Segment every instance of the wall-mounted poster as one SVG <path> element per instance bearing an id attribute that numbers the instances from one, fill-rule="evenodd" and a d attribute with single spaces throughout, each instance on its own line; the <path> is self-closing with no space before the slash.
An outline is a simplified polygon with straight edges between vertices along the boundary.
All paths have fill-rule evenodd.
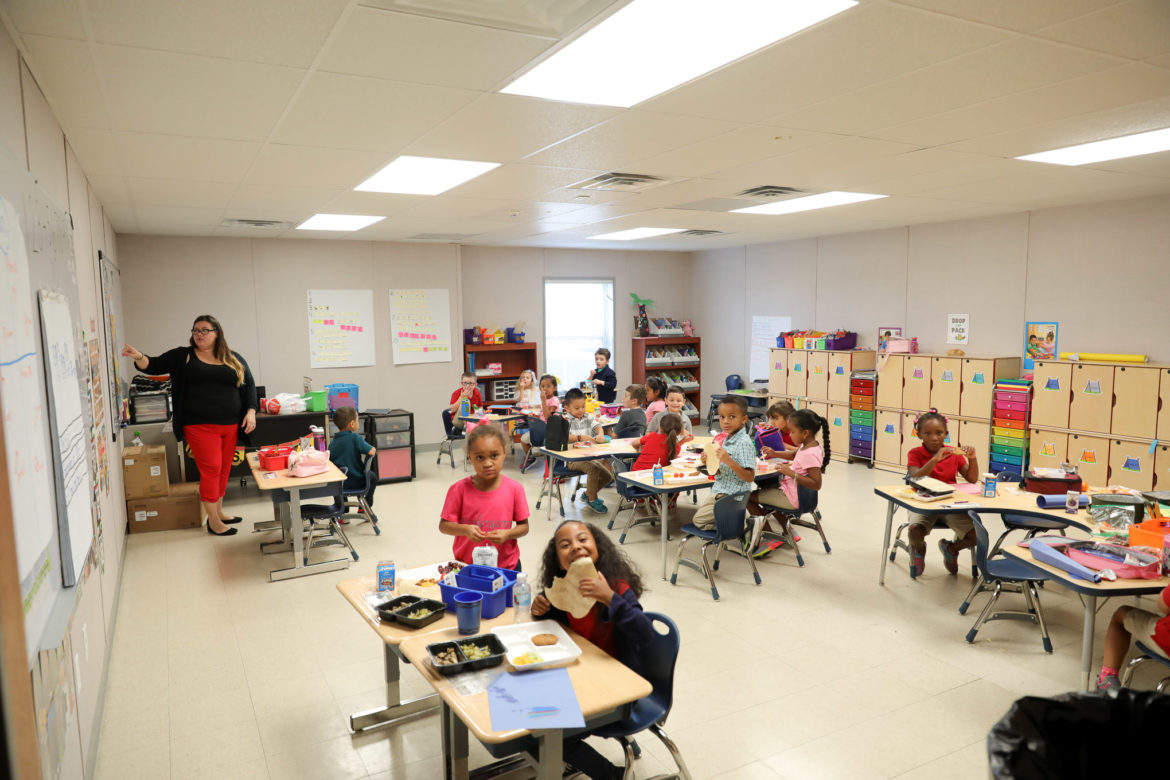
<path id="1" fill-rule="evenodd" d="M 894 338 L 901 338 L 903 334 L 903 328 L 892 326 L 881 326 L 878 330 L 878 350 L 883 352 L 887 348 L 889 339 Z"/>
<path id="2" fill-rule="evenodd" d="M 952 344 L 965 345 L 969 343 L 970 333 L 970 314 L 948 314 L 947 319 L 947 344 Z"/>
<path id="3" fill-rule="evenodd" d="M 1055 359 L 1057 352 L 1057 342 L 1059 326 L 1057 322 L 1026 322 L 1025 328 L 1024 359 L 1024 369 L 1029 370 L 1034 368 L 1034 361 L 1038 359 L 1043 360 Z"/>
<path id="4" fill-rule="evenodd" d="M 373 291 L 367 290 L 308 290 L 307 295 L 309 333 L 310 367 L 315 369 L 366 366 L 375 366 L 374 335 Z"/>
<path id="5" fill-rule="evenodd" d="M 449 289 L 391 289 L 389 293 L 393 364 L 452 362 Z"/>

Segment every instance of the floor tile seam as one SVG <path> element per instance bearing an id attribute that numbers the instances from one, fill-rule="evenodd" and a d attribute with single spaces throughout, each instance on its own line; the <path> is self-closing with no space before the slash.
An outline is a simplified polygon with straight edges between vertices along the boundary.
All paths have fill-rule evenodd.
<path id="1" fill-rule="evenodd" d="M 903 777 L 926 765 L 935 761 L 941 760 L 955 755 L 972 747 L 972 746 L 985 744 L 985 739 L 981 739 L 963 746 L 940 756 L 936 756 L 925 761 L 921 762 L 901 773 L 890 778 L 890 780 L 896 780 L 896 778 Z"/>

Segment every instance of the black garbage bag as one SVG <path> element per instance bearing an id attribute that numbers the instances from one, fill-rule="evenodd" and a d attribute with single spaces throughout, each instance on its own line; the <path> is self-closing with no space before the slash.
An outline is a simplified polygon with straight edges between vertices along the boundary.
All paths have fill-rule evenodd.
<path id="1" fill-rule="evenodd" d="M 1154 692 L 1122 689 L 1116 692 L 1070 693 L 1050 698 L 1024 697 L 1015 702 L 1004 717 L 993 726 L 988 735 L 987 742 L 991 775 L 998 780 L 1033 780 L 1048 778 L 1056 780 L 1100 779 L 1121 775 L 1117 751 L 1112 747 L 1136 736 L 1170 733 L 1170 696 Z"/>

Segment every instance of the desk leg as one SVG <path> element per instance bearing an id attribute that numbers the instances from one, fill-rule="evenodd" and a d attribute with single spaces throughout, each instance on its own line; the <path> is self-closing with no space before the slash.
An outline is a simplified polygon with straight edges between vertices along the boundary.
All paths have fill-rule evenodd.
<path id="1" fill-rule="evenodd" d="M 548 522 L 552 522 L 553 484 L 553 472 L 555 468 L 556 459 L 549 454 L 546 458 L 546 467 L 547 473 L 545 481 L 545 486 L 547 490 L 547 498 L 548 502 L 547 509 L 547 518 Z"/>
<path id="2" fill-rule="evenodd" d="M 661 547 L 662 571 L 661 575 L 663 580 L 667 580 L 668 538 L 668 515 L 669 493 L 660 493 L 658 496 L 660 504 L 660 533 Z"/>
<path id="3" fill-rule="evenodd" d="M 289 504 L 285 502 L 274 503 L 274 520 L 255 524 L 254 529 L 259 530 L 281 530 L 281 537 L 280 541 L 263 542 L 259 544 L 262 553 L 267 554 L 292 551 L 292 544 L 286 529 L 289 525 Z"/>
<path id="4" fill-rule="evenodd" d="M 270 521 L 264 521 L 254 522 L 253 527 L 253 533 L 260 532 L 266 532 L 276 530 L 283 530 L 283 522 L 279 503 L 273 502 L 274 519 Z"/>
<path id="5" fill-rule="evenodd" d="M 442 751 L 444 768 L 443 780 L 467 780 L 469 776 L 469 756 L 468 733 L 467 728 L 444 701 L 441 706 Z"/>
<path id="6" fill-rule="evenodd" d="M 891 500 L 888 504 L 885 523 L 879 581 L 879 585 L 884 585 L 884 577 L 889 556 L 888 557 L 892 528 L 892 523 L 895 510 L 895 504 Z"/>
<path id="7" fill-rule="evenodd" d="M 370 731 L 408 717 L 431 711 L 438 706 L 438 695 L 434 693 L 405 702 L 400 699 L 400 666 L 398 654 L 394 648 L 389 645 L 384 645 L 384 656 L 387 700 L 387 707 L 355 713 L 350 716 L 350 728 L 355 733 Z"/>
<path id="8" fill-rule="evenodd" d="M 538 732 L 538 764 L 536 770 L 535 780 L 560 780 L 564 773 L 563 750 L 563 732 L 559 728 Z"/>
<path id="9" fill-rule="evenodd" d="M 1090 691 L 1091 667 L 1093 656 L 1093 648 L 1097 602 L 1097 595 L 1085 594 L 1084 599 L 1085 607 L 1082 646 L 1081 690 Z"/>
<path id="10" fill-rule="evenodd" d="M 293 567 L 270 571 L 270 582 L 279 581 L 348 568 L 351 558 L 347 555 L 340 558 L 305 565 L 304 560 L 304 545 L 303 522 L 300 516 L 300 489 L 295 487 L 289 489 L 290 499 L 286 510 L 283 514 L 285 541 L 280 549 L 288 550 L 290 545 L 294 558 Z"/>

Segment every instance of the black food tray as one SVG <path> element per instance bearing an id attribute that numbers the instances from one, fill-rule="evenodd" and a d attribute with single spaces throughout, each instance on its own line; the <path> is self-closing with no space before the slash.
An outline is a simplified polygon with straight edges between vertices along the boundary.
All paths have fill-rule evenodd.
<path id="1" fill-rule="evenodd" d="M 388 622 L 392 622 L 396 620 L 394 612 L 406 606 L 414 604 L 422 600 L 422 597 L 407 594 L 393 598 L 377 608 L 378 613 L 381 619 Z"/>
<path id="2" fill-rule="evenodd" d="M 393 619 L 401 625 L 408 628 L 420 628 L 430 624 L 442 618 L 446 611 L 446 605 L 440 601 L 429 599 L 422 599 L 398 609 L 393 614 Z M 407 614 L 419 609 L 431 609 L 431 613 L 424 617 L 415 619 L 407 617 Z"/>
<path id="3" fill-rule="evenodd" d="M 427 646 L 427 651 L 434 669 L 444 676 L 448 676 L 465 671 L 482 669 L 500 665 L 503 661 L 506 653 L 506 648 L 497 636 L 490 634 L 480 635 L 451 641 L 434 643 Z M 487 647 L 492 653 L 488 656 L 474 660 L 468 660 L 459 646 L 468 643 Z M 435 662 L 436 654 L 450 648 L 454 648 L 459 661 L 452 664 L 439 664 Z"/>

